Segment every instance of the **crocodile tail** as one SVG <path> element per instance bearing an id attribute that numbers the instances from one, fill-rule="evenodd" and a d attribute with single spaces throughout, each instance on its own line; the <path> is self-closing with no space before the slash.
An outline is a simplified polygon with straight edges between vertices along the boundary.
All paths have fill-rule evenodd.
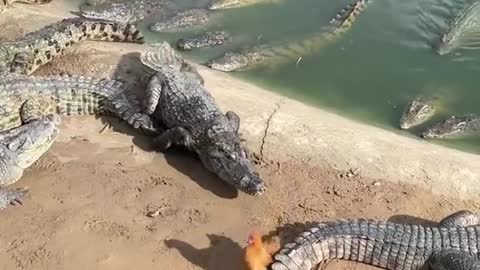
<path id="1" fill-rule="evenodd" d="M 144 43 L 144 37 L 136 27 L 135 25 L 127 23 L 123 23 L 104 20 L 99 20 L 79 18 L 73 18 L 78 21 L 75 21 L 74 27 L 81 31 L 81 36 L 84 37 L 79 39 L 86 39 L 96 41 L 130 42 L 137 43 Z"/>
<path id="2" fill-rule="evenodd" d="M 362 219 L 354 220 L 339 220 L 331 222 L 319 223 L 302 233 L 291 242 L 285 245 L 274 257 L 270 270 L 309 270 L 318 265 L 324 265 L 331 260 L 336 258 L 378 265 L 381 263 L 374 260 L 377 260 L 374 255 L 382 245 L 379 235 L 386 232 L 382 230 L 387 226 L 384 222 Z"/>

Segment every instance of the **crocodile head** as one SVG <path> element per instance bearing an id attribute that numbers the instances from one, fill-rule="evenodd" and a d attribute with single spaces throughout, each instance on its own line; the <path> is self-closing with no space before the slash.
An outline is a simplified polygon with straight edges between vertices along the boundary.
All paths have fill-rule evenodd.
<path id="1" fill-rule="evenodd" d="M 18 166 L 25 168 L 29 167 L 45 153 L 55 141 L 59 134 L 59 127 L 61 123 L 61 117 L 57 114 L 50 114 L 42 118 L 30 122 L 13 130 L 5 135 L 1 136 L 3 142 L 5 142 L 9 149 L 13 151 L 17 154 L 17 158 Z"/>
<path id="2" fill-rule="evenodd" d="M 214 59 L 207 63 L 207 67 L 208 66 L 213 69 L 222 71 L 227 72 L 235 71 L 247 66 L 248 65 L 250 61 L 249 57 L 243 54 L 239 53 L 227 52 L 229 53 L 225 53 L 222 57 L 215 59 Z"/>
<path id="3" fill-rule="evenodd" d="M 434 107 L 430 101 L 420 97 L 411 101 L 406 107 L 404 111 L 400 120 L 400 129 L 409 129 L 422 123 L 426 121 L 432 117 L 435 111 Z"/>
<path id="4" fill-rule="evenodd" d="M 236 7 L 240 5 L 240 1 L 238 0 L 213 0 L 210 4 L 208 8 L 208 9 L 212 10 L 225 9 L 232 8 Z"/>
<path id="5" fill-rule="evenodd" d="M 202 162 L 207 169 L 214 173 L 224 181 L 229 184 L 237 188 L 241 191 L 253 196 L 257 196 L 263 194 L 266 189 L 265 183 L 260 177 L 254 167 L 238 137 L 227 134 L 220 138 L 214 143 L 202 146 L 197 152 Z"/>
<path id="6" fill-rule="evenodd" d="M 443 138 L 448 137 L 462 133 L 466 131 L 468 127 L 468 123 L 472 121 L 472 115 L 467 115 L 465 116 L 453 116 L 433 126 L 422 133 L 420 137 L 427 138 Z"/>
<path id="7" fill-rule="evenodd" d="M 441 39 L 438 45 L 437 46 L 437 51 L 436 49 L 437 54 L 442 55 L 448 54 L 449 53 L 453 50 L 455 41 L 456 40 L 454 36 L 448 34 L 444 34 Z"/>

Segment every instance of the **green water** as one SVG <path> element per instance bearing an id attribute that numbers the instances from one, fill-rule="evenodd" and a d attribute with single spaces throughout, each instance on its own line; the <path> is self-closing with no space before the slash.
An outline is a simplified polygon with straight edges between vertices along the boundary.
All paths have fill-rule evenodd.
<path id="1" fill-rule="evenodd" d="M 429 124 L 455 114 L 480 113 L 480 93 L 477 89 L 480 66 L 480 50 L 459 51 L 459 53 L 442 56 L 435 54 L 431 47 L 439 40 L 450 20 L 469 2 L 448 0 L 373 0 L 347 33 L 335 43 L 318 51 L 315 55 L 305 55 L 297 67 L 294 60 L 273 70 L 261 69 L 231 73 L 235 76 L 248 80 L 304 102 L 330 110 L 347 117 L 409 136 L 417 134 L 425 125 L 411 131 L 402 131 L 397 128 L 400 116 L 406 103 L 418 94 L 433 95 L 439 98 L 439 112 Z M 154 33 L 146 31 L 147 42 L 167 40 L 173 45 L 178 38 L 191 36 L 198 32 L 225 29 L 234 35 L 233 42 L 219 47 L 201 49 L 183 54 L 187 57 L 203 63 L 228 51 L 259 42 L 282 41 L 305 37 L 318 32 L 343 8 L 352 1 L 346 0 L 287 0 L 281 5 L 260 5 L 217 12 L 207 26 L 174 33 Z M 430 141 L 436 143 L 475 153 L 480 153 L 480 137 Z"/>

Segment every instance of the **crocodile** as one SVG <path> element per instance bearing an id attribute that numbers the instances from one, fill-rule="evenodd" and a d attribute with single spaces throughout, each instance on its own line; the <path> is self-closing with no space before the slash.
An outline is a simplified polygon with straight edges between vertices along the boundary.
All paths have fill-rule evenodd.
<path id="1" fill-rule="evenodd" d="M 391 270 L 416 270 L 427 264 L 433 270 L 440 270 L 451 269 L 455 270 L 480 269 L 480 252 L 478 248 L 480 241 L 480 226 L 477 214 L 467 210 L 463 210 L 454 213 L 441 220 L 437 226 L 427 226 L 380 221 L 368 219 L 344 219 L 327 222 L 318 222 L 299 235 L 291 242 L 286 244 L 274 255 L 273 262 L 268 268 L 272 270 L 308 270 L 317 265 L 324 266 L 333 259 L 340 259 L 353 261 Z"/>
<path id="2" fill-rule="evenodd" d="M 476 49 L 480 43 L 478 39 L 478 30 L 480 26 L 480 4 L 478 1 L 474 1 L 463 10 L 451 21 L 447 31 L 442 37 L 435 51 L 440 55 L 444 55 L 449 53 L 458 48 L 465 49 Z"/>
<path id="3" fill-rule="evenodd" d="M 29 167 L 41 157 L 50 147 L 58 137 L 61 121 L 61 117 L 57 114 L 50 114 L 37 118 L 30 118 L 27 123 L 19 127 L 11 129 L 0 133 L 0 209 L 5 209 L 11 204 L 22 203 L 21 199 L 27 194 L 27 190 L 23 188 L 19 188 L 12 190 L 5 189 L 6 187 L 19 180 L 22 176 L 25 169 Z"/>
<path id="4" fill-rule="evenodd" d="M 232 40 L 231 36 L 228 32 L 222 31 L 217 31 L 215 32 L 206 32 L 191 38 L 182 38 L 177 41 L 177 48 L 184 51 L 187 50 L 191 50 L 194 48 L 198 48 L 210 46 L 211 47 L 218 46 L 230 41 Z"/>
<path id="5" fill-rule="evenodd" d="M 137 23 L 146 18 L 155 18 L 156 21 L 160 21 L 168 18 L 179 12 L 195 8 L 202 8 L 203 6 L 195 5 L 187 7 L 181 7 L 173 0 L 111 0 L 113 1 L 108 1 L 95 5 L 82 5 L 79 12 L 75 14 L 85 18 L 97 19 L 101 19 L 118 22 L 127 23 Z"/>
<path id="6" fill-rule="evenodd" d="M 175 15 L 160 21 L 154 23 L 149 26 L 150 31 L 157 32 L 161 32 L 166 30 L 183 28 L 191 26 L 196 26 L 203 25 L 207 23 L 210 16 L 210 12 L 205 9 L 191 9 L 184 11 L 180 12 Z"/>
<path id="7" fill-rule="evenodd" d="M 423 123 L 432 118 L 435 113 L 435 108 L 433 104 L 433 99 L 429 98 L 426 98 L 422 96 L 418 96 L 408 103 L 404 110 L 402 115 L 400 119 L 400 129 L 409 129 L 413 127 L 417 126 Z"/>
<path id="8" fill-rule="evenodd" d="M 41 66 L 49 62 L 55 57 L 61 54 L 65 49 L 82 40 L 109 41 L 122 41 L 138 43 L 143 43 L 143 37 L 134 25 L 114 22 L 110 22 L 103 20 L 88 20 L 81 18 L 67 18 L 53 24 L 48 25 L 37 31 L 29 33 L 23 37 L 13 41 L 0 43 L 0 73 L 8 73 L 12 72 L 26 75 L 30 75 Z"/>
<path id="9" fill-rule="evenodd" d="M 356 0 L 342 10 L 331 21 L 325 32 L 323 31 L 303 40 L 291 41 L 277 45 L 271 44 L 263 44 L 241 49 L 239 52 L 228 52 L 216 59 L 212 59 L 205 64 L 212 69 L 226 72 L 239 71 L 258 66 L 268 64 L 275 66 L 281 63 L 285 63 L 294 60 L 300 61 L 302 56 L 314 53 L 325 46 L 338 39 L 342 34 L 350 29 L 353 23 L 361 12 L 365 9 L 367 0 Z"/>
<path id="10" fill-rule="evenodd" d="M 40 5 L 48 3 L 52 1 L 53 0 L 0 0 L 0 13 L 2 13 L 5 9 L 7 7 L 13 3 L 16 2 L 30 4 L 40 4 Z"/>
<path id="11" fill-rule="evenodd" d="M 480 131 L 480 116 L 475 114 L 466 114 L 468 115 L 453 116 L 438 123 L 429 128 L 423 132 L 422 131 L 421 137 L 426 138 L 435 138 L 437 139 L 446 138 L 463 135 L 478 135 Z"/>
<path id="12" fill-rule="evenodd" d="M 165 151 L 173 145 L 182 146 L 196 153 L 205 167 L 225 182 L 245 193 L 254 196 L 260 195 L 265 192 L 266 188 L 264 181 L 260 178 L 248 156 L 248 151 L 241 142 L 239 134 L 240 118 L 235 112 L 229 111 L 222 113 L 214 98 L 196 77 L 186 72 L 179 70 L 177 62 L 183 62 L 183 58 L 167 42 L 154 45 L 140 53 L 140 59 L 143 64 L 153 71 L 146 88 L 145 95 L 144 112 L 152 117 L 161 126 L 165 127 L 164 131 L 152 141 L 159 151 Z"/>
<path id="13" fill-rule="evenodd" d="M 228 9 L 232 8 L 236 8 L 248 6 L 261 3 L 278 3 L 282 1 L 283 0 L 212 0 L 212 1 L 208 7 L 211 10 Z"/>

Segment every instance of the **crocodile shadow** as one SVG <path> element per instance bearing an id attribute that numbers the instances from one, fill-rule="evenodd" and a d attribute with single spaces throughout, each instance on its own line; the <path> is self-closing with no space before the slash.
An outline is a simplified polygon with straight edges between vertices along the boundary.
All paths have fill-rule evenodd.
<path id="1" fill-rule="evenodd" d="M 222 270 L 226 269 L 235 270 L 243 270 L 244 268 L 242 259 L 243 255 L 242 247 L 240 245 L 229 238 L 221 235 L 206 234 L 210 241 L 210 246 L 206 248 L 200 249 L 194 247 L 188 243 L 183 241 L 174 239 L 166 240 L 164 242 L 167 247 L 177 249 L 183 257 L 193 264 L 205 270 Z"/>
<path id="2" fill-rule="evenodd" d="M 187 176 L 203 188 L 210 191 L 216 195 L 225 198 L 232 199 L 238 197 L 238 190 L 224 182 L 214 174 L 208 171 L 197 157 L 195 153 L 188 151 L 182 147 L 175 146 L 163 153 L 159 152 L 159 154 L 163 154 L 168 164 L 172 166 Z M 146 70 L 140 60 L 140 52 L 125 53 L 120 59 L 113 74 L 113 78 L 124 81 L 128 86 L 137 96 L 139 100 L 144 100 L 144 89 L 146 89 L 147 78 L 145 78 Z M 116 128 L 120 132 L 127 133 L 126 128 L 130 130 L 133 137 L 133 142 L 140 148 L 145 151 L 155 151 L 150 137 L 140 134 L 131 128 L 117 121 L 118 125 L 110 125 L 115 130 Z"/>

